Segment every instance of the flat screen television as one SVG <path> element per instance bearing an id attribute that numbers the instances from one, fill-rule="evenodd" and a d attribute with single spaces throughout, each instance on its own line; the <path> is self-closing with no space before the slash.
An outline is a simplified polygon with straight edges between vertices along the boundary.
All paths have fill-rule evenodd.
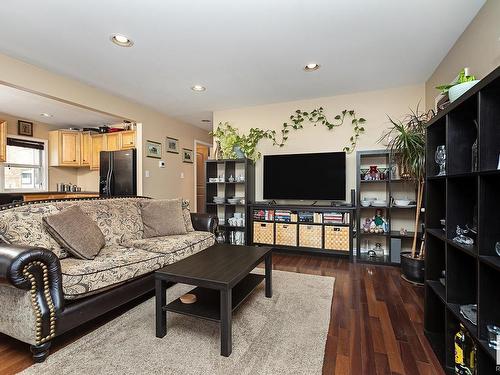
<path id="1" fill-rule="evenodd" d="M 346 190 L 346 157 L 345 152 L 330 152 L 328 153 L 292 154 L 284 155 L 265 155 L 263 160 L 264 166 L 264 199 L 287 199 L 310 200 L 345 200 Z"/>

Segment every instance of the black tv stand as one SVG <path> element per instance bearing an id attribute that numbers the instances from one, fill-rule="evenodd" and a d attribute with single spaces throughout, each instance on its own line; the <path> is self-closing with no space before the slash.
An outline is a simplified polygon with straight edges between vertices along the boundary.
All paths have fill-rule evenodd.
<path id="1" fill-rule="evenodd" d="M 354 216 L 356 211 L 355 207 L 349 205 L 332 207 L 331 205 L 296 205 L 272 204 L 268 201 L 249 205 L 248 217 L 250 234 L 248 244 L 255 245 L 272 246 L 274 251 L 314 255 L 343 256 L 353 259 L 353 231 L 355 220 Z"/>

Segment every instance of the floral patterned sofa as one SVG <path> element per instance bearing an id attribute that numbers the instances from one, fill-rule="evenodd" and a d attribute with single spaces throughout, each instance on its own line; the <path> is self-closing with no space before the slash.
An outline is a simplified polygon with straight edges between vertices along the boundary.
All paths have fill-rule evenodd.
<path id="1" fill-rule="evenodd" d="M 217 219 L 209 215 L 190 213 L 187 201 L 183 201 L 183 216 L 187 234 L 148 238 L 143 238 L 144 229 L 141 214 L 140 201 L 148 198 L 113 198 L 87 200 L 53 201 L 13 206 L 0 211 L 0 332 L 30 344 L 35 361 L 43 361 L 46 357 L 53 338 L 81 324 L 153 290 L 155 270 L 203 250 L 215 243 L 214 231 L 217 225 Z M 96 222 L 103 233 L 106 243 L 94 260 L 84 260 L 71 257 L 65 251 L 46 230 L 41 219 L 45 216 L 56 213 L 71 205 L 77 205 Z"/>

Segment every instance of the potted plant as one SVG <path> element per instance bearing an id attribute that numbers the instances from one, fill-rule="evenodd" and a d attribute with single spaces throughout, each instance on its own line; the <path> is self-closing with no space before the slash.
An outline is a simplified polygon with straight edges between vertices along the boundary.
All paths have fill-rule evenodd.
<path id="1" fill-rule="evenodd" d="M 424 193 L 425 175 L 425 130 L 426 124 L 435 113 L 431 110 L 425 113 L 419 112 L 418 105 L 415 111 L 411 110 L 402 120 L 395 120 L 389 117 L 389 120 L 392 126 L 384 133 L 379 142 L 383 141 L 387 141 L 387 148 L 390 152 L 391 156 L 405 173 L 407 178 L 414 181 L 417 186 L 417 190 L 415 224 L 414 234 L 411 252 L 401 252 L 401 267 L 402 277 L 407 280 L 416 283 L 423 283 L 424 279 L 424 238 L 417 252 L 417 245 L 419 233 L 420 217 Z"/>
<path id="2" fill-rule="evenodd" d="M 437 86 L 436 89 L 440 90 L 443 95 L 449 94 L 448 95 L 450 103 L 454 101 L 472 87 L 479 82 L 474 75 L 469 75 L 469 68 L 465 68 L 460 71 L 457 77 L 452 83 L 444 85 Z"/>

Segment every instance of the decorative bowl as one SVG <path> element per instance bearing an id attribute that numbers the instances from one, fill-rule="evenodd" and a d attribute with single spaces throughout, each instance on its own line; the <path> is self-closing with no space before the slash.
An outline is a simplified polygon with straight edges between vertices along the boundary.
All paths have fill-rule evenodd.
<path id="1" fill-rule="evenodd" d="M 370 200 L 361 200 L 360 203 L 362 207 L 369 207 L 371 205 L 372 201 Z"/>
<path id="2" fill-rule="evenodd" d="M 404 199 L 395 199 L 394 202 L 395 205 L 398 206 L 408 206 L 411 202 L 410 200 Z"/>
<path id="3" fill-rule="evenodd" d="M 479 80 L 475 80 L 473 81 L 461 83 L 451 87 L 448 92 L 448 95 L 451 103 L 457 99 L 476 84 L 480 81 Z"/>

